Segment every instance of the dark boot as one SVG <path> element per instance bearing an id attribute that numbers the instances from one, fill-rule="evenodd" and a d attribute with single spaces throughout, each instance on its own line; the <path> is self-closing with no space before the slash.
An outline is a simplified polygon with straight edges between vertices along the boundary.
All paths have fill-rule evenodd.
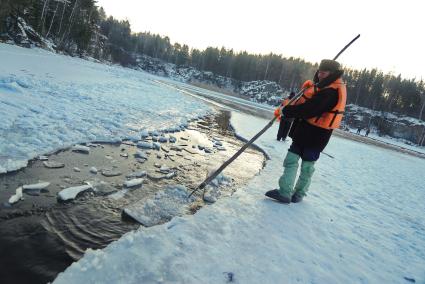
<path id="1" fill-rule="evenodd" d="M 294 194 L 291 199 L 291 202 L 294 203 L 298 203 L 302 201 L 303 200 L 303 196 L 302 195 Z"/>
<path id="2" fill-rule="evenodd" d="M 291 198 L 287 197 L 281 195 L 277 189 L 273 189 L 275 190 L 271 190 L 265 193 L 266 196 L 274 199 L 282 203 L 287 203 L 287 204 L 291 202 Z"/>

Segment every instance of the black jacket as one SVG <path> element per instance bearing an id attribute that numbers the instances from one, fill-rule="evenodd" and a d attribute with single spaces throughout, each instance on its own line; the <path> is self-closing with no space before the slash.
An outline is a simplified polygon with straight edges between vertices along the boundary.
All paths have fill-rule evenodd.
<path id="1" fill-rule="evenodd" d="M 292 116 L 295 120 L 289 135 L 293 139 L 293 143 L 301 147 L 312 148 L 321 151 L 325 148 L 332 134 L 332 130 L 322 128 L 309 124 L 306 119 L 318 116 L 325 112 L 331 111 L 336 105 L 338 101 L 338 92 L 334 89 L 327 88 L 321 90 L 310 99 L 303 104 L 291 106 L 286 106 L 283 110 L 283 116 L 291 118 Z M 318 84 L 319 89 L 327 86 L 342 76 L 343 71 L 337 71 Z M 315 83 L 319 82 L 316 74 L 314 79 Z"/>

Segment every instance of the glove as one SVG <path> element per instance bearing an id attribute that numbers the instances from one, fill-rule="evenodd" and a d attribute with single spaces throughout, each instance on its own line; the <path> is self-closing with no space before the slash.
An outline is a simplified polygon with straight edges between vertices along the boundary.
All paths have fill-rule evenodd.
<path id="1" fill-rule="evenodd" d="M 307 88 L 313 87 L 314 86 L 314 82 L 312 80 L 308 80 L 304 82 L 302 86 L 302 89 Z"/>
<path id="2" fill-rule="evenodd" d="M 280 106 L 276 108 L 274 112 L 274 115 L 279 121 L 282 114 L 281 106 Z"/>

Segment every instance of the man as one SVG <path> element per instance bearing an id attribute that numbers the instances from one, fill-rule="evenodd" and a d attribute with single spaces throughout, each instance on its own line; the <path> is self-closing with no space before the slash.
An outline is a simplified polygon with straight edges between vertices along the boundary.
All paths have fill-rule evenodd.
<path id="1" fill-rule="evenodd" d="M 280 141 L 282 140 L 285 141 L 287 137 L 292 124 L 293 120 L 292 118 L 288 118 L 281 116 L 280 117 L 280 122 L 278 131 L 277 136 L 277 140 Z M 282 102 L 281 106 L 286 106 L 289 102 L 295 95 L 295 92 L 291 92 L 289 96 Z M 280 107 L 278 110 L 279 111 Z"/>
<path id="2" fill-rule="evenodd" d="M 370 132 L 370 128 L 368 127 L 366 131 L 365 135 L 367 138 Z"/>
<path id="3" fill-rule="evenodd" d="M 363 129 L 359 126 L 357 130 L 357 133 L 355 134 L 361 135 L 361 130 Z"/>
<path id="4" fill-rule="evenodd" d="M 320 64 L 319 68 L 314 77 L 314 81 L 306 81 L 303 85 L 304 91 L 303 96 L 292 105 L 286 106 L 281 113 L 284 117 L 295 118 L 291 131 L 290 136 L 293 140 L 283 164 L 284 168 L 284 172 L 279 181 L 279 189 L 267 191 L 265 195 L 283 203 L 300 202 L 306 194 L 308 190 L 314 170 L 314 164 L 319 158 L 320 154 L 324 149 L 328 143 L 334 129 L 339 128 L 345 107 L 346 99 L 346 89 L 344 84 L 341 79 L 343 73 L 339 63 L 333 60 L 323 59 Z M 301 157 L 302 162 L 301 165 L 301 172 L 295 185 L 295 183 L 298 167 L 298 162 Z"/>

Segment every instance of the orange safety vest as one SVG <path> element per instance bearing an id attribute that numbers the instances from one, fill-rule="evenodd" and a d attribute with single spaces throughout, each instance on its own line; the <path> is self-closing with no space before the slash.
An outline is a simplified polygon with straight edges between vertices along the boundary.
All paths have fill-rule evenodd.
<path id="1" fill-rule="evenodd" d="M 335 107 L 331 111 L 323 113 L 319 116 L 307 119 L 306 121 L 312 125 L 326 129 L 336 129 L 340 126 L 345 108 L 346 102 L 346 87 L 342 80 L 339 78 L 329 85 L 322 89 L 330 88 L 338 90 L 338 101 Z M 320 89 L 316 87 L 312 81 L 308 80 L 303 84 L 302 88 L 307 87 L 302 96 L 296 101 L 295 105 L 301 104 L 312 98 Z"/>

